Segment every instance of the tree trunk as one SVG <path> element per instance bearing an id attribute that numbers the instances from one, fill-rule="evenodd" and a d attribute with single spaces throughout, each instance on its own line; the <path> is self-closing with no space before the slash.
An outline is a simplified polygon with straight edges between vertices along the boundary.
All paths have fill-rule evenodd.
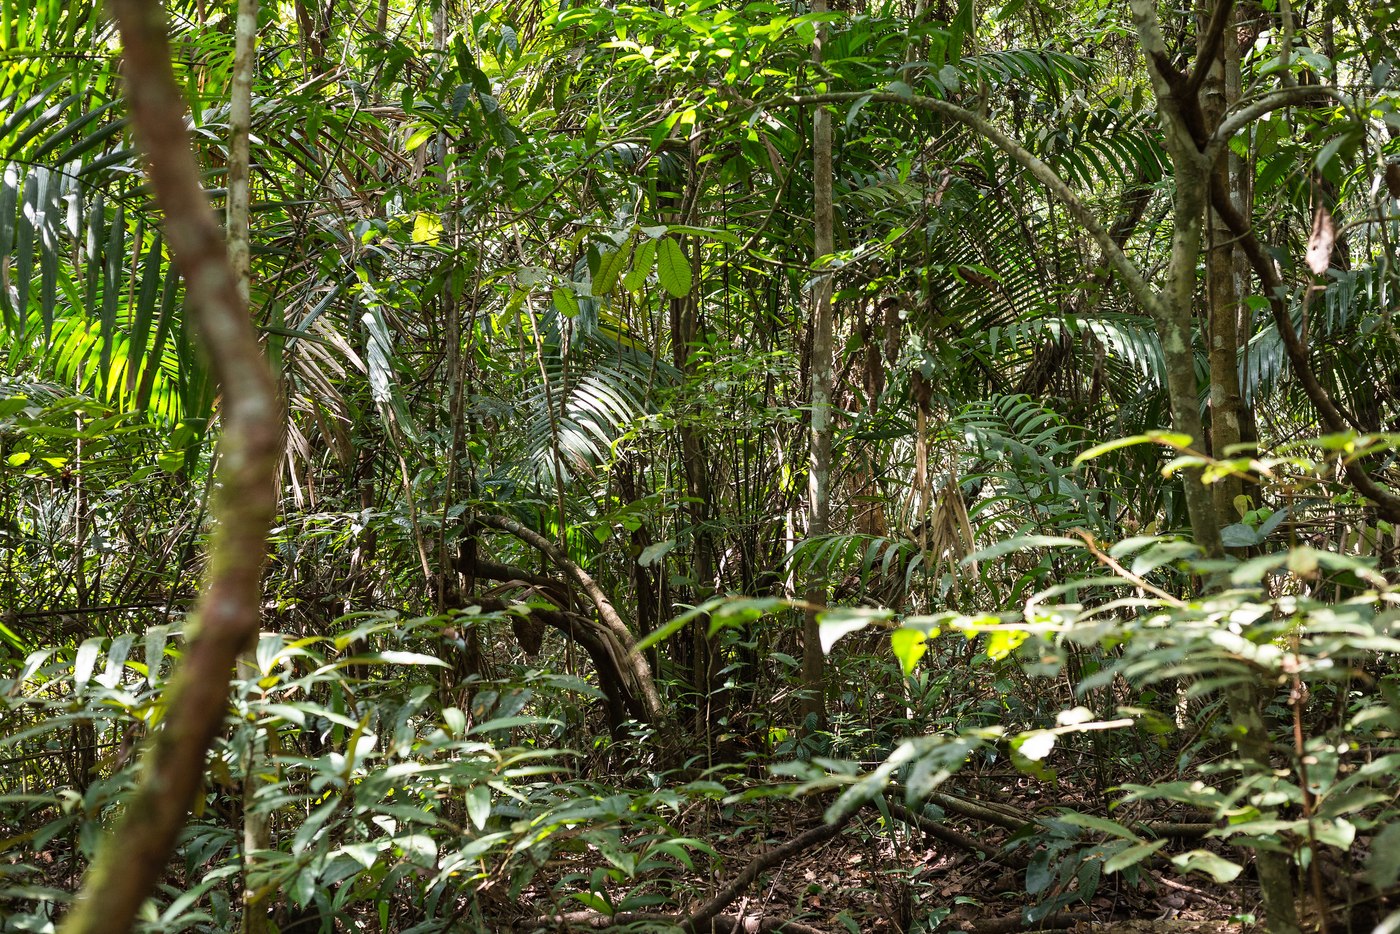
<path id="1" fill-rule="evenodd" d="M 260 623 L 261 578 L 269 529 L 277 508 L 276 476 L 280 459 L 283 417 L 275 385 L 238 288 L 222 231 L 203 189 L 184 120 L 185 102 L 172 70 L 163 8 L 153 0 L 112 0 L 109 9 L 116 19 L 123 43 L 126 91 L 138 139 L 146 154 L 155 198 L 164 215 L 167 241 L 186 286 L 186 306 L 195 319 L 222 392 L 222 456 L 219 466 L 220 492 L 205 588 L 191 624 L 188 648 L 163 697 L 166 714 L 117 829 L 102 844 L 78 899 L 60 928 L 66 934 L 120 934 L 130 929 L 139 908 L 163 874 L 188 811 L 201 789 L 208 747 L 225 720 L 230 674 L 237 658 L 256 635 Z"/>
<path id="2" fill-rule="evenodd" d="M 1220 183 L 1203 152 L 1216 127 L 1200 104 L 1199 92 L 1209 71 L 1218 66 L 1215 42 L 1234 41 L 1228 34 L 1231 0 L 1215 0 L 1202 28 L 1197 62 L 1192 73 L 1179 73 L 1169 61 L 1153 0 L 1131 0 L 1133 16 L 1152 82 L 1174 175 L 1175 211 L 1169 279 L 1158 316 L 1167 363 L 1174 426 L 1197 442 L 1202 438 L 1191 350 L 1191 311 L 1195 290 L 1204 212 L 1212 186 Z M 1261 683 L 1247 680 L 1225 690 L 1233 723 L 1241 731 L 1235 743 L 1245 765 L 1266 773 L 1272 769 L 1267 731 L 1259 712 L 1265 697 Z M 1269 930 L 1272 934 L 1297 934 L 1299 930 L 1288 856 L 1262 849 L 1256 851 L 1256 862 Z M 1186 478 L 1187 501 L 1196 542 L 1212 557 L 1223 553 L 1215 506 L 1197 474 Z"/>
<path id="3" fill-rule="evenodd" d="M 1210 434 L 1212 455 L 1217 458 L 1233 457 L 1233 449 L 1242 442 L 1242 401 L 1239 379 L 1239 301 L 1236 254 L 1231 236 L 1218 212 L 1208 207 L 1207 227 L 1206 292 L 1209 327 L 1207 336 L 1210 374 Z M 1238 48 L 1234 35 L 1234 14 L 1227 19 L 1226 37 L 1213 61 L 1197 66 L 1210 68 L 1202 86 L 1202 109 L 1208 126 L 1217 126 L 1228 108 L 1238 97 L 1231 98 L 1230 58 L 1233 53 L 1235 74 L 1238 79 Z M 1214 483 L 1212 490 L 1217 520 L 1222 526 L 1239 520 L 1236 500 L 1243 492 L 1243 482 L 1238 476 L 1227 476 Z M 1233 190 L 1230 153 L 1226 152 L 1208 170 Z M 1200 18 L 1203 34 L 1209 11 L 1202 9 Z M 1239 80 L 1232 85 L 1237 93 Z"/>
<path id="4" fill-rule="evenodd" d="M 235 53 L 230 95 L 228 181 L 226 207 L 226 231 L 229 261 L 241 297 L 246 304 L 250 296 L 250 175 L 251 93 L 255 67 L 258 20 L 258 0 L 239 0 L 235 28 Z M 262 777 L 269 768 L 266 731 L 254 723 L 248 744 L 242 784 L 242 851 L 243 889 L 242 934 L 266 934 L 271 930 L 267 911 L 253 878 L 259 853 L 270 848 L 270 824 L 268 812 L 257 809 L 256 791 L 266 783 Z M 238 671 L 246 681 L 255 682 L 259 675 L 255 642 L 240 656 Z"/>
<path id="5" fill-rule="evenodd" d="M 814 244 L 812 265 L 816 273 L 812 284 L 809 495 L 807 533 L 809 538 L 825 535 L 830 529 L 830 472 L 833 428 L 832 423 L 833 356 L 834 332 L 831 271 L 821 268 L 824 258 L 834 251 L 834 225 L 831 111 L 825 106 L 817 106 L 813 113 Z M 820 730 L 826 722 L 824 665 L 817 611 L 809 608 L 804 614 L 802 672 L 805 694 L 803 710 L 804 719 Z M 824 569 L 813 567 L 807 589 L 807 601 L 814 607 L 824 605 L 827 598 Z M 815 65 L 820 65 L 826 33 L 825 24 L 818 24 L 812 57 Z M 818 15 L 827 12 L 827 0 L 815 0 L 811 10 Z"/>

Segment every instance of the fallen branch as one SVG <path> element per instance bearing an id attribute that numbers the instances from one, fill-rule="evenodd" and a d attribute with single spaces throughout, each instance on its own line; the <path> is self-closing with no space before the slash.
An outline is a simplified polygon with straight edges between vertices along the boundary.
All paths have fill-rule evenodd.
<path id="1" fill-rule="evenodd" d="M 962 850 L 981 855 L 988 859 L 997 860 L 997 855 L 995 849 L 980 843 L 971 837 L 947 827 L 935 820 L 920 814 L 894 801 L 886 799 L 886 804 L 891 815 L 896 819 L 917 829 L 928 836 Z M 874 806 L 873 800 L 870 806 Z"/>
<path id="2" fill-rule="evenodd" d="M 992 807 L 971 802 L 958 797 L 940 793 L 933 793 L 928 800 L 941 808 L 964 817 L 996 825 L 1013 832 L 1019 831 L 1028 824 L 1037 823 L 1036 818 L 1009 814 Z"/>
<path id="3" fill-rule="evenodd" d="M 1096 920 L 1091 913 L 1064 913 L 1052 915 L 1038 922 L 1029 923 L 1019 916 L 972 922 L 970 926 L 964 926 L 962 930 L 978 934 L 1014 934 L 1014 932 L 1027 932 L 1071 929 L 1080 923 L 1091 924 Z"/>
<path id="4" fill-rule="evenodd" d="M 518 922 L 515 926 L 518 930 L 543 930 L 554 929 L 573 930 L 581 927 L 596 930 L 630 924 L 646 923 L 679 924 L 678 916 L 672 914 L 639 912 L 622 912 L 611 915 L 591 910 L 581 910 Z M 717 915 L 700 934 L 828 934 L 821 929 L 799 922 L 779 918 L 750 915 Z"/>
<path id="5" fill-rule="evenodd" d="M 688 934 L 696 934 L 710 930 L 706 925 L 719 915 L 721 911 L 742 894 L 765 870 L 786 860 L 805 850 L 831 839 L 839 834 L 855 813 L 853 809 L 834 823 L 823 823 L 804 832 L 786 843 L 761 853 L 756 857 L 712 898 L 681 921 L 682 930 Z"/>

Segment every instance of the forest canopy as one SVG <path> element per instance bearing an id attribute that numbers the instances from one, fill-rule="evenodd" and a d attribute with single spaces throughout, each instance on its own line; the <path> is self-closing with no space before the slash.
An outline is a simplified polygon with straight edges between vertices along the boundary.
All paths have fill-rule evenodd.
<path id="1" fill-rule="evenodd" d="M 1009 0 L 628 3 L 297 0 L 5 0 L 0 18 L 0 932 L 848 931 L 1181 930 L 1388 931 L 1400 930 L 1400 335 L 1400 7 L 1389 0 Z"/>

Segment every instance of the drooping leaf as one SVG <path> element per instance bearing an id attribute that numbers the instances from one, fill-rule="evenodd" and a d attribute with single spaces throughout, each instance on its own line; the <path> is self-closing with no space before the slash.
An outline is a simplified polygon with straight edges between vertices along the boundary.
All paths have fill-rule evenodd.
<path id="1" fill-rule="evenodd" d="M 665 237 L 657 243 L 657 267 L 659 280 L 663 288 L 674 297 L 679 298 L 688 295 L 692 287 L 691 267 L 679 242 L 671 237 Z"/>

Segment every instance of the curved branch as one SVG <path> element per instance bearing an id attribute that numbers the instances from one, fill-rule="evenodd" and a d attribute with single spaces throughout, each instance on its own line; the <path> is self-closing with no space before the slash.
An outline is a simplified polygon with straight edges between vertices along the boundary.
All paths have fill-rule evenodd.
<path id="1" fill-rule="evenodd" d="M 569 608 L 571 592 L 566 583 L 554 578 L 532 573 L 522 568 L 490 561 L 474 555 L 459 554 L 456 566 L 459 572 L 476 578 L 508 584 L 518 584 L 530 587 L 541 593 L 563 610 Z"/>
<path id="2" fill-rule="evenodd" d="M 476 518 L 477 523 L 509 533 L 542 553 L 577 583 L 594 605 L 602 621 L 628 655 L 628 668 L 635 674 L 636 684 L 646 710 L 646 720 L 653 722 L 662 719 L 662 708 L 649 663 L 643 654 L 637 651 L 633 635 L 604 591 L 586 571 L 542 535 L 505 516 L 494 515 Z"/>
<path id="3" fill-rule="evenodd" d="M 628 714 L 642 721 L 646 719 L 646 707 L 638 693 L 633 689 L 627 674 L 627 651 L 617 643 L 610 630 L 586 616 L 562 610 L 528 607 L 530 617 L 563 633 L 576 641 L 590 657 L 598 674 L 599 685 L 608 703 L 611 728 L 619 727 Z M 463 606 L 477 606 L 488 612 L 518 612 L 520 604 L 498 598 L 473 596 L 462 599 Z"/>
<path id="4" fill-rule="evenodd" d="M 969 110 L 936 98 L 887 92 L 833 92 L 780 99 L 775 103 L 796 106 L 815 106 L 869 101 L 902 105 L 933 112 L 962 124 L 986 139 L 1006 154 L 1050 190 L 1072 216 L 1094 240 L 1133 296 L 1147 311 L 1160 316 L 1161 296 L 1147 281 L 1143 273 L 1063 179 L 1046 163 L 983 117 Z"/>
<path id="5" fill-rule="evenodd" d="M 255 638 L 260 622 L 260 583 L 268 531 L 277 508 L 276 474 L 281 451 L 282 407 L 230 264 L 223 233 L 205 195 L 184 121 L 185 101 L 173 75 L 162 6 L 154 0 L 110 0 L 122 39 L 127 98 L 158 204 L 164 213 L 166 238 L 186 286 L 186 298 L 222 392 L 222 455 L 218 468 L 220 490 L 205 589 L 186 653 L 164 696 L 165 718 L 151 749 L 140 781 L 115 832 L 104 841 L 77 902 L 60 929 L 66 934 L 128 932 L 141 905 L 163 873 L 188 810 L 200 791 L 208 747 L 225 720 L 229 679 L 238 654 Z"/>
<path id="6" fill-rule="evenodd" d="M 1277 90 L 1226 114 L 1207 142 L 1204 152 L 1207 161 L 1212 165 L 1233 136 L 1259 118 L 1284 107 L 1311 102 L 1323 96 L 1341 100 L 1341 94 L 1334 88 L 1315 86 L 1295 86 Z"/>
<path id="7" fill-rule="evenodd" d="M 1258 278 L 1293 371 L 1328 432 L 1338 433 L 1361 427 L 1343 412 L 1313 371 L 1307 350 L 1296 330 L 1284 299 L 1285 289 L 1272 260 L 1265 251 L 1247 219 L 1233 204 L 1223 179 L 1213 174 L 1211 193 L 1213 206 L 1239 244 Z M 1359 492 L 1374 504 L 1383 518 L 1392 523 L 1400 523 L 1400 496 L 1374 479 L 1360 462 L 1348 459 L 1343 461 L 1343 468 L 1348 479 Z"/>

